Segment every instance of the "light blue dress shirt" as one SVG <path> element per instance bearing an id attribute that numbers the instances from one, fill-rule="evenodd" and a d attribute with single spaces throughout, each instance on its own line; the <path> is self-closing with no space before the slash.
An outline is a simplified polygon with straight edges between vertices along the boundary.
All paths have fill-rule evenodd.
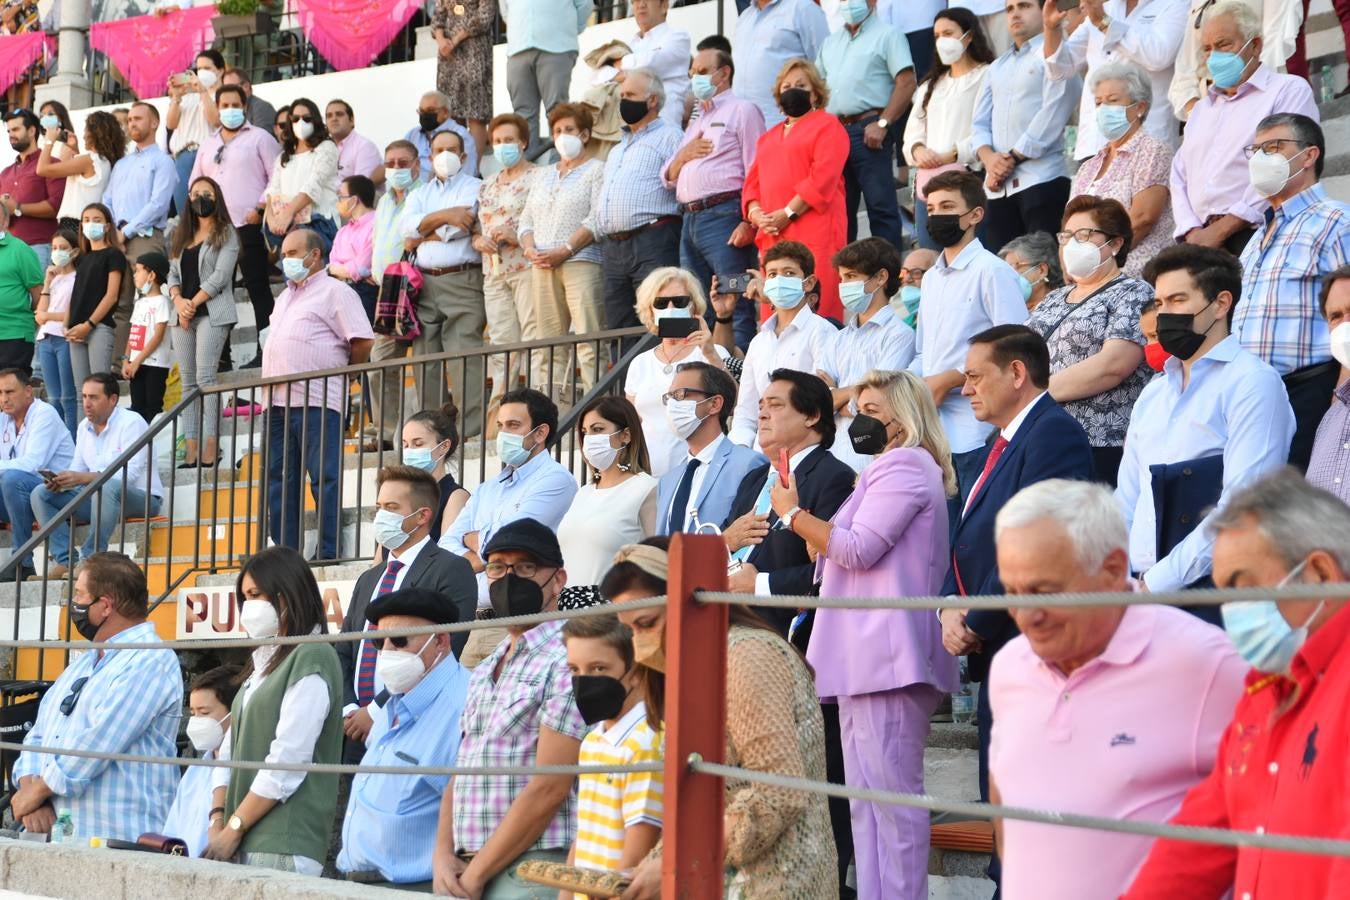
<path id="1" fill-rule="evenodd" d="M 378 872 L 384 880 L 396 883 L 422 882 L 432 879 L 432 859 L 441 801 L 450 777 L 356 774 L 353 779 L 348 805 L 342 826 L 342 847 L 335 864 L 341 872 Z M 461 734 L 460 718 L 468 692 L 470 673 L 452 655 L 438 662 L 412 690 L 404 695 L 392 695 L 381 717 L 372 725 L 362 766 L 449 767 L 455 765 Z"/>
<path id="2" fill-rule="evenodd" d="M 198 857 L 207 845 L 210 815 L 213 804 L 213 769 L 205 766 L 189 766 L 183 774 L 162 828 L 156 829 L 159 833 L 184 840 L 190 857 Z M 209 752 L 202 755 L 202 759 L 216 759 L 215 752 Z M 225 740 L 229 740 L 227 730 Z"/>
<path id="3" fill-rule="evenodd" d="M 60 472 L 69 469 L 74 453 L 74 443 L 59 413 L 49 404 L 39 399 L 34 399 L 26 415 L 22 430 L 16 433 L 15 422 L 9 414 L 0 412 L 0 472 L 14 469 L 34 474 L 43 469 Z"/>
<path id="4" fill-rule="evenodd" d="M 1056 82 L 1046 78 L 1042 35 L 1038 35 L 1020 47 L 1013 46 L 992 63 L 976 101 L 970 144 L 975 148 L 990 146 L 997 152 L 1015 151 L 1026 158 L 1005 181 L 1001 190 L 989 193 L 991 197 L 1005 197 L 1060 177 L 1067 177 L 1063 133 L 1080 95 L 1083 83 L 1077 74 Z"/>
<path id="5" fill-rule="evenodd" d="M 595 5 L 589 0 L 499 0 L 499 10 L 506 24 L 507 39 L 506 52 L 508 57 L 530 49 L 551 53 L 579 52 L 578 35 L 584 28 Z"/>
<path id="6" fill-rule="evenodd" d="M 124 650 L 85 651 L 77 655 L 44 696 L 35 724 L 23 741 L 28 745 L 163 757 L 177 756 L 176 742 L 183 701 L 183 683 L 176 654 L 166 650 Z M 22 752 L 15 765 L 12 777 L 16 783 L 26 776 L 38 776 L 54 791 L 53 808 L 71 810 L 74 837 L 81 839 L 95 836 L 134 841 L 142 834 L 162 828 L 177 786 L 178 774 L 174 766 Z M 114 643 L 157 642 L 154 624 L 146 622 L 127 629 L 109 639 Z M 81 680 L 85 680 L 69 716 L 60 707 Z"/>
<path id="7" fill-rule="evenodd" d="M 816 59 L 829 31 L 826 15 L 819 6 L 809 0 L 771 0 L 763 9 L 753 2 L 738 16 L 733 42 L 733 59 L 736 71 L 735 90 L 737 95 L 755 103 L 764 115 L 766 128 L 771 128 L 785 118 L 774 100 L 773 89 L 782 66 L 792 58 Z"/>
<path id="8" fill-rule="evenodd" d="M 121 233 L 127 238 L 149 234 L 153 228 L 163 229 L 166 225 L 170 204 L 178 179 L 174 161 L 157 144 L 142 148 L 134 148 L 115 164 L 109 178 L 103 201 L 113 214 L 114 223 L 126 221 Z"/>
<path id="9" fill-rule="evenodd" d="M 1025 323 L 1027 315 L 1015 271 L 974 239 L 956 257 L 950 266 L 944 250 L 922 281 L 914 359 L 908 368 L 915 374 L 924 377 L 952 370 L 964 371 L 971 336 L 996 325 Z M 994 427 L 975 418 L 968 399 L 956 389 L 947 395 L 939 409 L 939 416 L 953 453 L 969 452 L 982 446 Z"/>
<path id="10" fill-rule="evenodd" d="M 413 239 L 420 236 L 419 224 L 428 214 L 451 208 L 467 208 L 476 218 L 482 181 L 462 171 L 446 181 L 435 176 L 406 197 L 399 224 L 405 238 Z M 437 240 L 425 240 L 418 246 L 413 260 L 420 269 L 432 269 L 480 262 L 480 253 L 472 247 L 470 232 L 446 223 L 427 236 Z"/>
<path id="11" fill-rule="evenodd" d="M 1181 361 L 1169 358 L 1162 372 L 1145 387 L 1133 407 L 1115 494 L 1129 526 L 1131 568 L 1143 574 L 1148 588 L 1154 592 L 1177 590 L 1211 573 L 1214 539 L 1207 528 L 1215 512 L 1209 513 L 1182 542 L 1161 560 L 1156 559 L 1157 533 L 1150 467 L 1223 454 L 1223 487 L 1217 509 L 1222 509 L 1235 491 L 1285 463 L 1296 424 L 1282 380 L 1271 367 L 1241 347 L 1237 337 L 1230 335 L 1192 363 L 1189 382 L 1183 390 Z"/>
<path id="12" fill-rule="evenodd" d="M 679 210 L 674 191 L 666 187 L 660 174 L 682 143 L 684 133 L 658 116 L 635 134 L 626 125 L 619 143 L 611 149 L 604 165 L 603 183 L 596 211 L 596 220 L 601 236 L 639 228 L 663 216 L 677 215 Z"/>
<path id="13" fill-rule="evenodd" d="M 830 34 L 822 44 L 816 63 L 830 90 L 827 111 L 839 115 L 854 115 L 874 109 L 883 109 L 889 103 L 897 75 L 904 70 L 914 68 L 906 36 L 883 21 L 874 13 L 868 15 L 854 35 L 845 27 Z"/>
<path id="14" fill-rule="evenodd" d="M 419 156 L 421 178 L 425 180 L 433 177 L 434 171 L 431 161 L 431 143 L 437 133 L 451 131 L 459 136 L 465 150 L 466 159 L 461 170 L 466 174 L 477 177 L 479 152 L 474 139 L 467 129 L 452 118 L 448 118 L 429 135 L 416 126 L 406 133 L 405 138 L 417 148 Z"/>

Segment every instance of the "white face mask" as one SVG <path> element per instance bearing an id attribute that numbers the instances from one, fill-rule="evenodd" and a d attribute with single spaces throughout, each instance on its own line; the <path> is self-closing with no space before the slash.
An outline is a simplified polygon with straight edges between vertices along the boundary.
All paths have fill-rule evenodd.
<path id="1" fill-rule="evenodd" d="M 666 404 L 666 414 L 668 423 L 676 435 L 682 440 L 686 439 L 697 430 L 703 419 L 697 412 L 697 405 L 699 401 L 691 400 L 672 400 Z"/>
<path id="2" fill-rule="evenodd" d="M 1090 241 L 1082 242 L 1076 239 L 1072 239 L 1064 246 L 1063 255 L 1065 272 L 1075 278 L 1081 280 L 1090 277 L 1102 267 L 1105 263 L 1101 255 L 1101 247 Z"/>
<path id="3" fill-rule="evenodd" d="M 1339 323 L 1330 333 L 1330 351 L 1334 359 L 1344 367 L 1350 368 L 1350 321 Z"/>
<path id="4" fill-rule="evenodd" d="M 402 650 L 380 650 L 377 658 L 376 674 L 392 694 L 404 694 L 415 688 L 425 675 L 427 668 L 420 655 L 435 637 L 430 634 L 417 652 Z"/>
<path id="5" fill-rule="evenodd" d="M 292 125 L 292 129 L 295 136 L 301 140 L 308 140 L 312 135 L 314 131 L 314 124 L 308 121 L 297 119 Z"/>
<path id="6" fill-rule="evenodd" d="M 454 153 L 448 150 L 438 153 L 433 159 L 433 167 L 438 177 L 449 180 L 461 171 L 463 161 Z"/>
<path id="7" fill-rule="evenodd" d="M 196 751 L 201 754 L 214 751 L 223 743 L 224 731 L 223 720 L 218 720 L 210 716 L 192 716 L 186 727 L 186 734 Z"/>
<path id="8" fill-rule="evenodd" d="M 951 66 L 965 53 L 965 45 L 962 39 L 965 35 L 961 37 L 943 37 L 935 40 L 935 50 L 940 60 L 944 65 Z"/>
<path id="9" fill-rule="evenodd" d="M 215 71 L 208 69 L 197 69 L 196 73 L 199 83 L 204 87 L 208 89 L 212 88 L 217 82 L 218 76 Z"/>
<path id="10" fill-rule="evenodd" d="M 275 637 L 279 632 L 279 616 L 274 606 L 268 600 L 258 599 L 248 599 L 243 602 L 239 617 L 241 626 L 251 638 L 268 638 Z"/>
<path id="11" fill-rule="evenodd" d="M 583 454 L 588 463 L 595 468 L 597 472 L 607 471 L 615 462 L 620 451 L 611 446 L 611 434 L 593 434 L 584 436 L 583 443 Z"/>
<path id="12" fill-rule="evenodd" d="M 1270 154 L 1259 152 L 1253 155 L 1248 162 L 1250 184 L 1261 196 L 1270 197 L 1280 192 L 1294 176 L 1291 163 L 1306 151 L 1306 148 L 1290 160 L 1279 153 Z"/>
<path id="13" fill-rule="evenodd" d="M 570 161 L 581 155 L 584 149 L 584 144 L 579 136 L 565 133 L 555 137 L 555 147 L 562 159 Z"/>

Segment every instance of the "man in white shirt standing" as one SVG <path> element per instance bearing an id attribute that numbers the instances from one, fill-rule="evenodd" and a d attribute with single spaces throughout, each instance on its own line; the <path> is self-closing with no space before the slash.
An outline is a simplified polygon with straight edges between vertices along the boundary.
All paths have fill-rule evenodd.
<path id="1" fill-rule="evenodd" d="M 221 125 L 214 97 L 225 67 L 223 56 L 218 51 L 208 48 L 197 54 L 194 64 L 195 75 L 177 73 L 170 77 L 168 88 L 170 100 L 164 122 L 170 132 L 169 151 L 173 158 L 178 180 L 173 196 L 175 210 L 181 215 L 186 208 L 190 178 L 200 145 Z"/>
<path id="2" fill-rule="evenodd" d="M 665 104 L 660 113 L 661 117 L 677 128 L 682 128 L 686 97 L 690 84 L 689 74 L 691 51 L 691 41 L 689 32 L 671 27 L 666 21 L 669 8 L 669 0 L 633 0 L 631 7 L 638 32 L 627 41 L 632 51 L 614 63 L 619 70 L 616 80 L 623 81 L 624 71 L 636 68 L 648 68 L 656 72 L 663 84 L 665 92 Z"/>
<path id="3" fill-rule="evenodd" d="M 1179 590 L 1210 579 L 1214 539 L 1208 522 L 1234 492 L 1285 463 L 1296 425 L 1281 378 L 1271 366 L 1243 348 L 1231 329 L 1234 308 L 1241 298 L 1242 270 L 1237 259 L 1225 251 L 1183 243 L 1160 252 L 1143 271 L 1154 288 L 1157 301 L 1159 341 L 1170 354 L 1162 373 L 1143 389 L 1131 413 L 1116 495 L 1130 529 L 1130 562 L 1144 588 L 1156 592 Z M 1217 609 L 1202 606 L 1195 613 L 1219 625 Z"/>
<path id="4" fill-rule="evenodd" d="M 0 522 L 11 523 L 13 538 L 12 549 L 21 546 L 31 534 L 33 522 L 31 494 L 43 481 L 39 471 L 58 471 L 69 466 L 74 452 L 74 445 L 59 413 L 54 407 L 34 397 L 29 376 L 18 368 L 0 369 Z M 0 574 L 0 581 L 15 578 L 14 568 L 17 561 L 19 571 L 18 578 L 23 579 L 35 574 L 31 552 L 21 560 L 10 559 Z"/>
<path id="5" fill-rule="evenodd" d="M 924 378 L 930 389 L 951 447 L 960 493 L 950 501 L 952 523 L 958 522 L 965 500 L 982 470 L 987 452 L 985 442 L 993 428 L 977 420 L 967 399 L 959 392 L 965 382 L 964 368 L 970 337 L 996 325 L 1024 323 L 1027 313 L 1015 272 L 981 244 L 975 236 L 975 228 L 985 217 L 986 197 L 978 176 L 954 171 L 935 176 L 927 185 L 928 230 L 944 248 L 922 281 L 916 340 L 916 354 L 908 370 Z"/>
<path id="6" fill-rule="evenodd" d="M 129 409 L 120 407 L 118 382 L 109 372 L 91 374 L 81 385 L 84 419 L 80 424 L 70 469 L 56 472 L 31 494 L 31 504 L 40 524 L 46 525 L 87 485 L 93 482 L 129 447 L 142 437 L 148 426 L 143 418 Z M 85 499 L 75 511 L 75 520 L 92 522 L 89 534 L 79 551 L 82 560 L 107 549 L 110 533 L 128 516 L 151 518 L 159 514 L 164 490 L 149 445 L 102 485 L 97 498 Z M 48 572 L 35 578 L 64 579 L 72 563 L 70 552 L 71 524 L 63 521 L 50 535 Z"/>
<path id="7" fill-rule="evenodd" d="M 480 253 L 470 244 L 482 181 L 465 172 L 466 155 L 462 138 L 453 131 L 436 132 L 431 144 L 432 179 L 409 196 L 401 218 L 406 250 L 415 252 L 414 260 L 425 282 L 415 308 L 423 330 L 413 345 L 414 356 L 482 347 L 486 321 Z M 462 374 L 466 383 L 457 386 L 465 439 L 481 434 L 483 365 L 481 356 L 467 359 Z M 461 375 L 460 366 L 418 366 L 417 379 L 422 409 L 437 409 L 445 403 L 448 378 Z"/>
<path id="8" fill-rule="evenodd" d="M 836 330 L 830 322 L 813 311 L 807 297 L 819 290 L 814 257 L 806 245 L 793 241 L 782 241 L 766 250 L 764 256 L 764 279 L 747 292 L 769 300 L 774 310 L 751 342 L 745 356 L 730 437 L 733 443 L 758 448 L 757 437 L 760 399 L 769 385 L 771 373 L 780 368 L 812 373 L 816 372 L 818 351 L 831 340 Z"/>

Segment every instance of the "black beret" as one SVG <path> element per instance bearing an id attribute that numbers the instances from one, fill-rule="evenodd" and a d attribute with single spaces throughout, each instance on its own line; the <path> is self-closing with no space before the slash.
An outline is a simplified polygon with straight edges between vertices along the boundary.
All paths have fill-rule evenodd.
<path id="1" fill-rule="evenodd" d="M 369 603 L 366 613 L 366 619 L 375 624 L 383 617 L 391 615 L 413 616 L 429 620 L 435 624 L 453 624 L 459 621 L 458 610 L 452 598 L 448 595 L 424 588 L 408 588 L 386 594 Z"/>
<path id="2" fill-rule="evenodd" d="M 498 529 L 489 541 L 483 553 L 485 561 L 492 553 L 511 550 L 529 553 L 541 565 L 562 567 L 564 563 L 557 538 L 553 530 L 534 519 L 524 518 L 510 522 Z"/>

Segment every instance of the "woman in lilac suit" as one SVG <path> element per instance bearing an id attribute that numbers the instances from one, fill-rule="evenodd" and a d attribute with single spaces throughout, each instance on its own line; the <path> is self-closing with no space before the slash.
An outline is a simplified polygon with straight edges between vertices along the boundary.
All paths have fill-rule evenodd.
<path id="1" fill-rule="evenodd" d="M 910 373 L 872 371 L 857 392 L 858 412 L 848 432 L 857 453 L 876 457 L 863 471 L 854 492 L 828 523 L 799 509 L 794 479 L 787 488 L 775 485 L 772 498 L 774 510 L 819 555 L 816 569 L 823 597 L 933 596 L 939 593 L 948 567 L 947 497 L 956 493 L 956 480 L 947 442 L 926 383 Z M 818 696 L 838 703 L 846 776 L 849 785 L 912 793 L 923 793 L 923 753 L 931 717 L 943 696 L 957 686 L 957 662 L 942 647 L 939 623 L 932 611 L 820 609 L 816 614 L 806 658 L 815 667 Z M 922 900 L 928 896 L 929 814 L 924 810 L 854 801 L 851 806 L 858 893 L 860 900 Z"/>

